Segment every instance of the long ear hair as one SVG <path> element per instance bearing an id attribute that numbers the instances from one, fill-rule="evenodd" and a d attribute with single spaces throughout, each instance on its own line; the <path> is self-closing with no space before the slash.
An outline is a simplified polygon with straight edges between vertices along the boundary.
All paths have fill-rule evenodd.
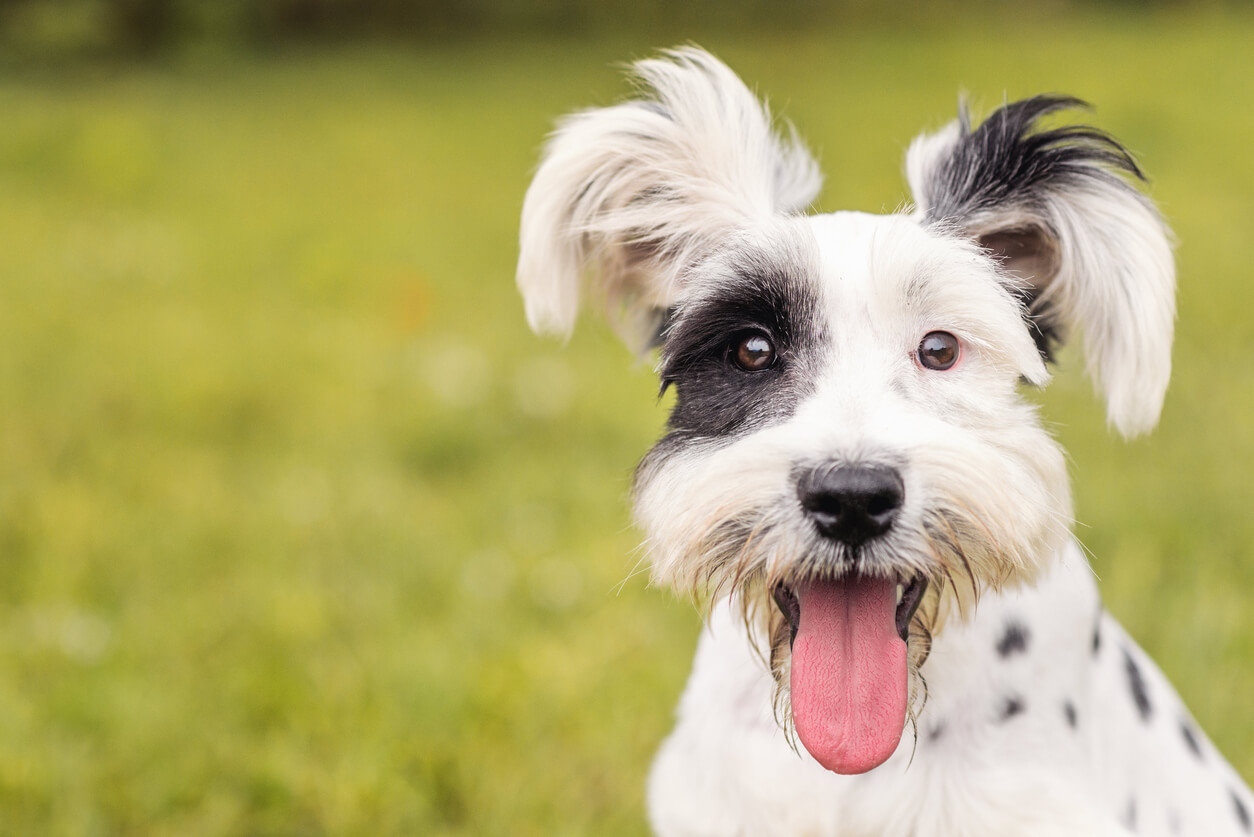
<path id="1" fill-rule="evenodd" d="M 812 202 L 822 182 L 814 162 L 790 128 L 785 139 L 773 132 L 768 111 L 724 63 L 696 47 L 685 47 L 633 65 L 643 97 L 615 106 L 573 114 L 562 121 L 549 141 L 523 205 L 517 280 L 533 330 L 569 334 L 577 316 L 585 273 L 591 274 L 596 292 L 605 298 L 627 339 L 639 347 L 653 337 L 664 312 L 681 297 L 684 269 L 728 234 L 765 217 L 798 212 Z"/>
<path id="2" fill-rule="evenodd" d="M 973 130 L 964 107 L 958 120 L 935 134 L 917 138 L 907 153 L 907 175 L 923 222 L 958 229 L 974 238 L 1020 280 L 1038 343 L 1046 355 L 1075 328 L 1081 330 L 1089 375 L 1105 397 L 1109 422 L 1129 438 L 1156 425 L 1170 375 L 1175 306 L 1175 270 L 1167 229 L 1154 204 L 1135 187 L 1145 177 L 1127 150 L 1107 133 L 1081 124 L 1045 129 L 1039 124 L 1044 117 L 1085 104 L 1073 98 L 1046 95 L 1004 105 Z"/>

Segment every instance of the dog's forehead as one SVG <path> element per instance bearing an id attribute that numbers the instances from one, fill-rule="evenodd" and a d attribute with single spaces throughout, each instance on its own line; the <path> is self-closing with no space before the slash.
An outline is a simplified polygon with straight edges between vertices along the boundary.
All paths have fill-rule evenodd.
<path id="1" fill-rule="evenodd" d="M 938 289 L 955 284 L 976 287 L 996 284 L 996 276 L 985 259 L 967 242 L 925 229 L 912 217 L 900 214 L 880 215 L 848 211 L 807 217 L 805 221 L 814 237 L 820 281 L 825 287 L 826 294 L 836 302 L 848 304 L 873 300 L 900 303 L 903 297 L 915 296 L 936 285 Z"/>
<path id="2" fill-rule="evenodd" d="M 803 218 L 814 246 L 814 279 L 821 290 L 828 315 L 844 333 L 874 331 L 883 336 L 919 336 L 918 330 L 944 329 L 983 343 L 1001 344 L 1015 353 L 1026 347 L 1019 303 L 1009 291 L 1008 278 L 999 272 L 994 262 L 970 240 L 919 224 L 918 218 L 903 214 L 878 215 L 856 212 L 840 212 Z"/>

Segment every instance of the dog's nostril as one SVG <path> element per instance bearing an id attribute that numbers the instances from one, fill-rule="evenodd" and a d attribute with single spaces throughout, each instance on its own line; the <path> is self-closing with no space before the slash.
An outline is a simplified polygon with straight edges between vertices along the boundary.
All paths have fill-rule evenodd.
<path id="1" fill-rule="evenodd" d="M 882 492 L 873 495 L 868 499 L 867 506 L 868 513 L 874 517 L 877 517 L 889 513 L 894 512 L 900 504 L 900 497 L 896 495 Z"/>
<path id="2" fill-rule="evenodd" d="M 884 534 L 890 529 L 904 500 L 904 484 L 896 469 L 880 466 L 826 466 L 813 469 L 800 475 L 797 488 L 801 505 L 822 535 L 850 546 L 857 546 L 866 541 Z"/>

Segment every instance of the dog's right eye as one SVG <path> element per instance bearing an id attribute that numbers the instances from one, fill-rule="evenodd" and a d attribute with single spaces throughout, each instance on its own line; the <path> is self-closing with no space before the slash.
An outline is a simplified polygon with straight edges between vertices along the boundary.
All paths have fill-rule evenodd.
<path id="1" fill-rule="evenodd" d="M 740 336 L 736 342 L 729 346 L 728 353 L 730 358 L 741 369 L 748 372 L 764 371 L 774 365 L 777 356 L 774 344 L 764 333 L 754 331 Z"/>
<path id="2" fill-rule="evenodd" d="M 918 362 L 923 368 L 938 371 L 947 371 L 957 364 L 961 353 L 960 342 L 956 336 L 948 332 L 940 331 L 933 331 L 925 335 L 920 344 L 916 354 Z"/>

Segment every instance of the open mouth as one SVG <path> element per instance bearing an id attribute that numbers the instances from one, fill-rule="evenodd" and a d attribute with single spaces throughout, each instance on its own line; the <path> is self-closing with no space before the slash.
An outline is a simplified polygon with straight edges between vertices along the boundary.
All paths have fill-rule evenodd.
<path id="1" fill-rule="evenodd" d="M 778 585 L 772 595 L 791 625 L 792 637 L 790 688 L 793 721 L 799 740 L 820 764 L 836 773 L 863 773 L 883 763 L 895 750 L 904 730 L 908 699 L 908 669 L 907 646 L 909 625 L 926 589 L 926 580 L 918 576 L 906 579 L 882 578 L 849 572 L 836 580 L 815 580 L 792 586 Z"/>
<path id="2" fill-rule="evenodd" d="M 894 616 L 896 631 L 903 641 L 908 641 L 909 624 L 918 608 L 926 591 L 927 581 L 919 575 L 905 580 L 899 579 L 896 583 L 896 598 L 897 604 Z M 788 586 L 782 584 L 775 587 L 773 594 L 774 601 L 789 621 L 791 632 L 790 642 L 795 641 L 800 619 L 800 611 L 797 597 Z"/>

